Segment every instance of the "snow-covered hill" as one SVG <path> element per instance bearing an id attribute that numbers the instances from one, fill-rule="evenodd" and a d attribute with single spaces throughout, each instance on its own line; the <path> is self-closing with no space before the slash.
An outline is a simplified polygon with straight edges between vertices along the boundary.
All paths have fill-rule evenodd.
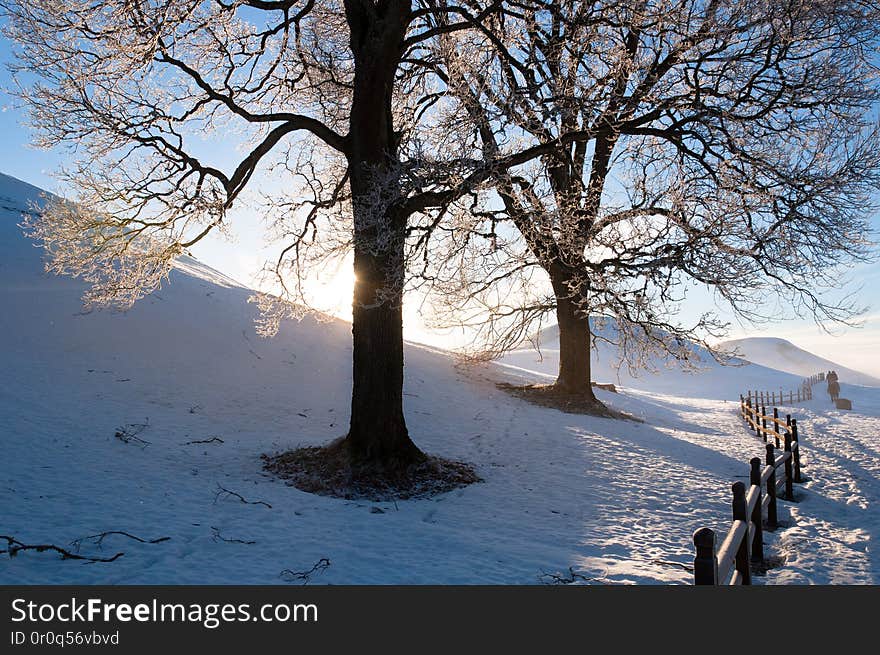
<path id="1" fill-rule="evenodd" d="M 721 344 L 726 350 L 734 351 L 750 362 L 801 376 L 808 376 L 818 372 L 835 370 L 841 379 L 853 384 L 880 387 L 880 380 L 871 376 L 835 363 L 796 346 L 786 339 L 766 337 L 751 337 L 726 341 Z"/>
<path id="2" fill-rule="evenodd" d="M 429 453 L 474 463 L 484 482 L 433 498 L 381 503 L 343 500 L 306 494 L 264 474 L 259 455 L 298 446 L 325 443 L 346 431 L 350 390 L 350 325 L 342 321 L 285 323 L 276 339 L 262 340 L 253 332 L 254 306 L 245 302 L 251 292 L 193 259 L 183 260 L 167 285 L 126 312 L 82 311 L 80 282 L 45 275 L 40 253 L 16 225 L 40 190 L 0 174 L 0 533 L 30 544 L 53 544 L 97 556 L 125 553 L 111 563 L 88 564 L 28 550 L 11 559 L 0 555 L 0 584 L 65 583 L 285 584 L 322 583 L 536 583 L 577 572 L 580 580 L 610 583 L 688 583 L 693 530 L 706 524 L 721 530 L 729 523 L 729 483 L 747 473 L 747 463 L 764 445 L 743 429 L 732 400 L 753 375 L 773 375 L 776 386 L 794 377 L 753 367 L 711 370 L 707 377 L 668 374 L 625 386 L 621 394 L 599 393 L 608 404 L 642 418 L 644 423 L 580 416 L 531 405 L 496 388 L 496 380 L 546 380 L 541 372 L 506 366 L 461 367 L 453 357 L 435 349 L 409 345 L 406 352 L 406 419 L 415 442 Z M 867 397 L 852 395 L 857 411 L 850 414 L 828 411 L 824 400 L 796 410 L 804 419 L 805 468 L 816 481 L 807 485 L 790 541 L 780 531 L 775 543 L 788 560 L 803 564 L 782 569 L 794 581 L 880 582 L 880 565 L 865 544 L 879 533 L 862 520 L 880 499 L 880 490 L 863 475 L 880 477 L 876 423 Z M 820 455 L 833 472 L 833 488 L 812 493 L 808 485 L 830 483 L 812 465 Z M 157 543 L 141 543 L 119 535 L 88 539 L 108 531 L 123 531 Z M 819 431 L 811 432 L 810 415 L 833 437 L 818 445 Z M 117 438 L 137 429 L 141 442 Z"/>
<path id="3" fill-rule="evenodd" d="M 623 387 L 658 393 L 723 400 L 737 397 L 748 390 L 769 389 L 797 389 L 804 377 L 766 366 L 736 359 L 724 364 L 717 362 L 705 349 L 693 343 L 690 348 L 692 366 L 687 367 L 669 357 L 653 356 L 641 370 L 634 371 L 620 364 L 620 354 L 616 345 L 620 339 L 613 321 L 591 319 L 591 329 L 599 336 L 592 354 L 592 380 L 602 382 L 612 382 Z M 558 326 L 553 325 L 542 330 L 520 349 L 508 353 L 498 361 L 501 365 L 514 369 L 528 370 L 541 374 L 546 381 L 552 381 L 558 372 L 559 356 Z"/>

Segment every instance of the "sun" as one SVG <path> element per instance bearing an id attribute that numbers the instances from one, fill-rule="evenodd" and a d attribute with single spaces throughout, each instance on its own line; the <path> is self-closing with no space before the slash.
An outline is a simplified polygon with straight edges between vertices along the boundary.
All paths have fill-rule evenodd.
<path id="1" fill-rule="evenodd" d="M 308 301 L 311 307 L 346 321 L 352 321 L 352 307 L 354 288 L 356 278 L 350 256 L 339 265 L 329 266 L 304 283 Z M 404 302 L 403 318 L 404 328 L 407 334 L 423 341 L 429 333 L 425 331 L 424 321 L 421 312 L 421 303 L 417 297 L 407 296 L 408 302 Z"/>
<path id="2" fill-rule="evenodd" d="M 350 320 L 355 277 L 351 262 L 345 261 L 337 268 L 328 270 L 311 285 L 311 294 L 314 298 L 314 307 L 338 317 Z"/>

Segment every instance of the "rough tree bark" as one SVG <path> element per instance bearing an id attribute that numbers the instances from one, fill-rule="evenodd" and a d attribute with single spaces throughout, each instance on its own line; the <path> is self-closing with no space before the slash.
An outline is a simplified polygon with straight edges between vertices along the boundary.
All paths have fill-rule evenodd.
<path id="1" fill-rule="evenodd" d="M 374 3 L 352 0 L 345 3 L 355 64 L 354 86 L 347 149 L 354 216 L 354 270 L 356 278 L 353 300 L 353 387 L 350 427 L 345 443 L 354 464 L 397 471 L 425 457 L 410 439 L 403 414 L 403 363 L 402 286 L 404 271 L 404 243 L 407 218 L 396 211 L 401 190 L 397 178 L 398 138 L 394 131 L 392 108 L 394 81 L 410 16 L 410 3 L 398 1 Z"/>
<path id="2" fill-rule="evenodd" d="M 549 271 L 556 301 L 556 311 L 559 336 L 559 364 L 558 375 L 555 385 L 559 390 L 568 394 L 577 395 L 588 401 L 598 402 L 592 390 L 591 377 L 591 354 L 589 317 L 583 313 L 572 299 L 565 268 L 558 264 L 550 267 Z"/>

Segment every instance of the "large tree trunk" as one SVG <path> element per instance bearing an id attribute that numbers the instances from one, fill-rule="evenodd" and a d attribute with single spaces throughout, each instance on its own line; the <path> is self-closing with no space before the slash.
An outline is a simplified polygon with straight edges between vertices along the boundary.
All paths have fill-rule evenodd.
<path id="1" fill-rule="evenodd" d="M 355 65 L 355 78 L 347 150 L 354 217 L 354 270 L 356 278 L 353 301 L 353 388 L 350 427 L 346 442 L 352 461 L 360 466 L 396 471 L 424 457 L 409 437 L 403 413 L 403 352 L 402 297 L 404 273 L 404 245 L 407 217 L 396 214 L 396 202 L 399 198 L 397 138 L 393 129 L 392 102 L 394 79 L 401 54 L 400 50 L 410 16 L 410 3 L 399 0 L 375 4 L 351 0 L 346 5 Z"/>
<path id="2" fill-rule="evenodd" d="M 355 270 L 358 277 L 355 287 L 353 307 L 353 387 L 348 447 L 353 459 L 362 465 L 375 464 L 387 469 L 396 469 L 420 458 L 421 453 L 409 438 L 403 412 L 403 337 L 400 293 L 396 290 L 378 303 L 375 295 L 390 284 L 382 270 L 390 265 L 386 257 L 377 257 L 355 250 Z"/>
<path id="3" fill-rule="evenodd" d="M 552 267 L 550 271 L 551 281 L 556 298 L 559 336 L 559 370 L 555 385 L 559 390 L 591 400 L 596 400 L 591 386 L 591 354 L 589 317 L 581 312 L 571 298 L 571 292 L 567 283 L 569 278 L 560 267 Z"/>

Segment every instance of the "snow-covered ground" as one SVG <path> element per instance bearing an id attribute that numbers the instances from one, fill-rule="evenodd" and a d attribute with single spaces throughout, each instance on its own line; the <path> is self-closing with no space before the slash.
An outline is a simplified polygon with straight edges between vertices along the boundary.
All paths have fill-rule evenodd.
<path id="1" fill-rule="evenodd" d="M 817 385 L 816 400 L 806 409 L 799 411 L 799 429 L 806 433 L 805 458 L 809 480 L 799 488 L 799 502 L 791 507 L 790 527 L 779 534 L 777 548 L 786 559 L 786 565 L 770 572 L 768 582 L 776 584 L 795 583 L 848 584 L 880 583 L 880 508 L 880 389 L 843 383 L 840 394 L 853 401 L 853 412 L 833 409 L 827 395 L 818 392 L 821 385 Z"/>
<path id="2" fill-rule="evenodd" d="M 81 310 L 79 282 L 44 275 L 39 253 L 14 224 L 37 190 L 0 175 L 0 532 L 26 543 L 50 543 L 68 548 L 71 541 L 107 531 L 124 531 L 148 540 L 171 537 L 159 543 L 142 543 L 114 534 L 99 546 L 83 540 L 80 552 L 96 555 L 126 554 L 112 563 L 87 564 L 31 551 L 0 560 L 0 583 L 200 583 L 302 584 L 305 579 L 282 571 L 307 572 L 325 557 L 331 563 L 309 576 L 310 583 L 542 583 L 577 572 L 579 583 L 689 583 L 693 531 L 704 524 L 723 531 L 729 525 L 729 483 L 748 474 L 748 459 L 762 452 L 762 443 L 742 427 L 734 397 L 761 381 L 771 388 L 792 387 L 801 377 L 751 365 L 731 369 L 712 366 L 697 376 L 669 370 L 641 379 L 620 379 L 621 394 L 599 392 L 603 400 L 645 422 L 600 419 L 534 406 L 495 388 L 496 381 L 548 380 L 553 358 L 537 364 L 533 354 L 515 353 L 501 364 L 463 367 L 445 352 L 411 344 L 406 351 L 406 415 L 413 439 L 427 452 L 474 463 L 484 482 L 430 499 L 377 503 L 326 498 L 301 492 L 262 473 L 260 455 L 304 444 L 323 444 L 346 431 L 350 385 L 350 326 L 342 321 L 287 323 L 273 340 L 256 337 L 248 291 L 191 258 L 184 261 L 167 286 L 124 313 Z M 790 506 L 790 526 L 772 537 L 787 563 L 764 578 L 768 582 L 880 582 L 880 564 L 869 548 L 879 529 L 880 389 L 850 388 L 843 378 L 843 395 L 854 399 L 854 412 L 833 411 L 818 388 L 815 401 L 791 410 L 801 421 L 805 471 L 813 478 L 799 490 L 802 502 Z M 145 423 L 140 444 L 115 438 L 118 429 Z M 221 491 L 220 486 L 245 498 L 251 505 Z"/>

